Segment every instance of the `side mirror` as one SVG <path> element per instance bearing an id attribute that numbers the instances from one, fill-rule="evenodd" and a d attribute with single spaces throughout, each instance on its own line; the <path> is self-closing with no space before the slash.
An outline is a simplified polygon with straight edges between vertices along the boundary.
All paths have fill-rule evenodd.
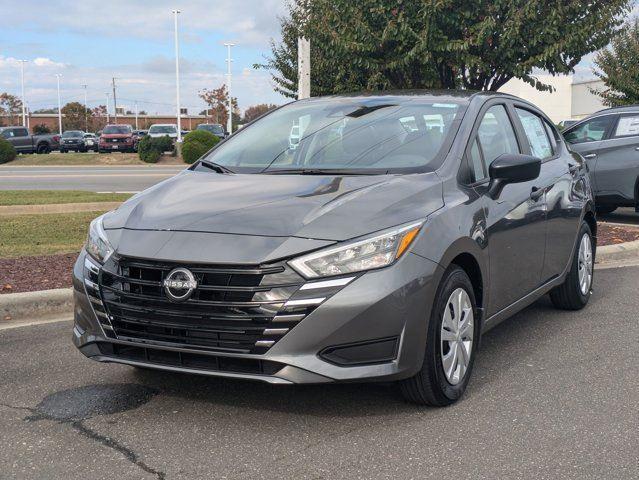
<path id="1" fill-rule="evenodd" d="M 498 197 L 505 185 L 512 183 L 521 183 L 533 180 L 539 177 L 541 166 L 541 160 L 536 157 L 520 154 L 503 154 L 495 159 L 491 164 L 489 168 L 490 185 L 488 194 L 494 199 Z"/>

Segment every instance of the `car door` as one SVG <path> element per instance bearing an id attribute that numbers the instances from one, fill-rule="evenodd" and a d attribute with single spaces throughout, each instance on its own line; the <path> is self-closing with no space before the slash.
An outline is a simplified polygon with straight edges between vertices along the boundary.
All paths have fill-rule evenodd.
<path id="1" fill-rule="evenodd" d="M 579 166 L 560 139 L 555 129 L 543 115 L 523 104 L 516 105 L 515 110 L 530 149 L 530 154 L 542 160 L 541 170 L 537 183 L 538 188 L 543 188 L 545 192 L 546 224 L 546 247 L 541 279 L 542 284 L 564 272 L 571 255 L 580 222 L 583 205 L 583 198 L 573 193 L 579 190 L 576 185 L 579 180 Z"/>
<path id="2" fill-rule="evenodd" d="M 602 141 L 597 151 L 597 160 L 594 173 L 598 197 L 608 199 L 615 203 L 622 203 L 636 204 L 636 192 L 639 176 L 639 111 L 634 113 L 626 113 L 614 116 L 615 120 L 608 139 Z"/>
<path id="3" fill-rule="evenodd" d="M 17 152 L 21 152 L 22 153 L 31 151 L 32 147 L 32 143 L 31 138 L 27 129 L 25 128 L 14 128 L 14 146 Z"/>
<path id="4" fill-rule="evenodd" d="M 595 176 L 596 167 L 598 159 L 599 150 L 603 142 L 611 130 L 615 116 L 611 114 L 604 114 L 581 122 L 567 129 L 563 134 L 566 141 L 571 145 L 571 149 L 576 152 L 581 154 L 586 160 L 589 170 L 592 184 L 596 193 L 598 189 Z"/>
<path id="5" fill-rule="evenodd" d="M 475 189 L 482 198 L 486 220 L 486 234 L 489 256 L 489 268 L 490 272 L 488 316 L 497 313 L 531 292 L 539 285 L 545 255 L 545 191 L 537 187 L 538 181 L 525 182 L 506 185 L 497 198 L 491 198 L 488 192 L 489 181 L 488 176 L 490 164 L 502 154 L 526 153 L 528 147 L 523 145 L 521 137 L 516 134 L 513 113 L 506 101 L 494 101 L 487 104 L 480 114 L 478 123 L 468 151 L 468 163 L 475 172 L 475 176 L 483 175 L 482 180 L 477 181 Z"/>

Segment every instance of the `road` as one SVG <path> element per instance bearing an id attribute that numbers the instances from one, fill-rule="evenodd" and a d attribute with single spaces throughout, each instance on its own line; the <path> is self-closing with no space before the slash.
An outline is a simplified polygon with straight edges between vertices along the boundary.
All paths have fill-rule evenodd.
<path id="1" fill-rule="evenodd" d="M 485 335 L 467 396 L 458 404 L 445 409 L 420 408 L 403 402 L 392 385 L 345 385 L 290 387 L 136 370 L 127 366 L 101 364 L 85 359 L 70 345 L 71 322 L 0 330 L 0 430 L 2 434 L 0 469 L 1 478 L 182 479 L 320 479 L 443 479 L 639 479 L 639 383 L 638 267 L 598 270 L 591 304 L 583 312 L 559 312 L 544 299 Z"/>
<path id="2" fill-rule="evenodd" d="M 182 165 L 154 165 L 152 166 L 42 166 L 0 167 L 0 190 L 45 189 L 83 190 L 100 192 L 109 191 L 137 192 L 153 185 L 175 174 L 186 167 Z"/>

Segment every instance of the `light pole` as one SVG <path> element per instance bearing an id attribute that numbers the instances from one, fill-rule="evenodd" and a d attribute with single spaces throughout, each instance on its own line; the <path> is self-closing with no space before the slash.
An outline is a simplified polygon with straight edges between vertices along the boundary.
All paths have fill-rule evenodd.
<path id="1" fill-rule="evenodd" d="M 84 110 L 85 118 L 85 132 L 89 131 L 88 130 L 88 123 L 87 104 L 87 89 L 88 85 L 84 84 L 82 86 L 84 89 L 84 104 L 85 112 Z"/>
<path id="2" fill-rule="evenodd" d="M 109 122 L 109 101 L 110 93 L 108 92 L 106 92 L 106 124 L 110 123 Z"/>
<path id="3" fill-rule="evenodd" d="M 60 79 L 62 75 L 60 74 L 55 74 L 57 81 L 57 89 L 58 111 L 59 134 L 62 135 L 62 120 L 61 107 L 60 86 Z"/>
<path id="4" fill-rule="evenodd" d="M 114 109 L 114 123 L 117 124 L 117 106 L 116 87 L 116 82 L 115 84 L 116 77 L 113 77 L 112 80 L 113 97 Z"/>
<path id="5" fill-rule="evenodd" d="M 301 35 L 298 39 L 298 99 L 303 99 L 311 97 L 311 84 L 310 45 L 310 41 Z M 303 26 L 304 28 L 309 20 L 309 15 L 308 6 L 306 6 L 304 12 Z"/>
<path id="6" fill-rule="evenodd" d="M 231 66 L 232 61 L 231 54 L 231 47 L 236 44 L 230 43 L 223 43 L 227 48 L 227 83 L 228 105 L 227 130 L 229 134 L 232 134 L 232 107 L 231 84 L 232 77 Z"/>
<path id="7" fill-rule="evenodd" d="M 135 102 L 135 127 L 137 131 L 138 129 L 138 104 L 136 100 Z"/>
<path id="8" fill-rule="evenodd" d="M 172 11 L 174 15 L 174 30 L 175 52 L 176 87 L 177 119 L 177 142 L 180 143 L 182 142 L 181 130 L 181 117 L 180 94 L 179 64 L 179 50 L 178 27 L 178 14 L 181 12 L 177 9 Z"/>
<path id="9" fill-rule="evenodd" d="M 22 114 L 22 126 L 27 127 L 26 120 L 26 105 L 25 96 L 24 73 L 24 65 L 28 60 L 19 60 L 21 67 L 21 92 Z"/>

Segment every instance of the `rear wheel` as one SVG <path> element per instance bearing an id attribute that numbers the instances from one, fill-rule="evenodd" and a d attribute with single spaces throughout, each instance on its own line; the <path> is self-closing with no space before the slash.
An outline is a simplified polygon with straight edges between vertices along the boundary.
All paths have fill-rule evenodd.
<path id="1" fill-rule="evenodd" d="M 589 225 L 584 221 L 580 228 L 577 247 L 575 250 L 569 272 L 563 284 L 557 287 L 550 292 L 550 296 L 553 304 L 556 308 L 568 310 L 578 310 L 584 307 L 588 302 L 591 295 L 591 290 L 594 272 L 594 268 L 595 250 L 593 245 L 592 234 Z"/>
<path id="2" fill-rule="evenodd" d="M 479 323 L 476 316 L 476 302 L 472 285 L 466 273 L 460 267 L 452 266 L 446 272 L 438 289 L 429 325 L 425 355 L 421 370 L 414 376 L 399 383 L 405 399 L 418 404 L 434 406 L 446 406 L 455 402 L 463 395 L 471 375 L 478 343 Z"/>
<path id="3" fill-rule="evenodd" d="M 46 143 L 42 143 L 37 146 L 36 151 L 37 154 L 47 154 L 50 152 L 50 148 Z"/>

